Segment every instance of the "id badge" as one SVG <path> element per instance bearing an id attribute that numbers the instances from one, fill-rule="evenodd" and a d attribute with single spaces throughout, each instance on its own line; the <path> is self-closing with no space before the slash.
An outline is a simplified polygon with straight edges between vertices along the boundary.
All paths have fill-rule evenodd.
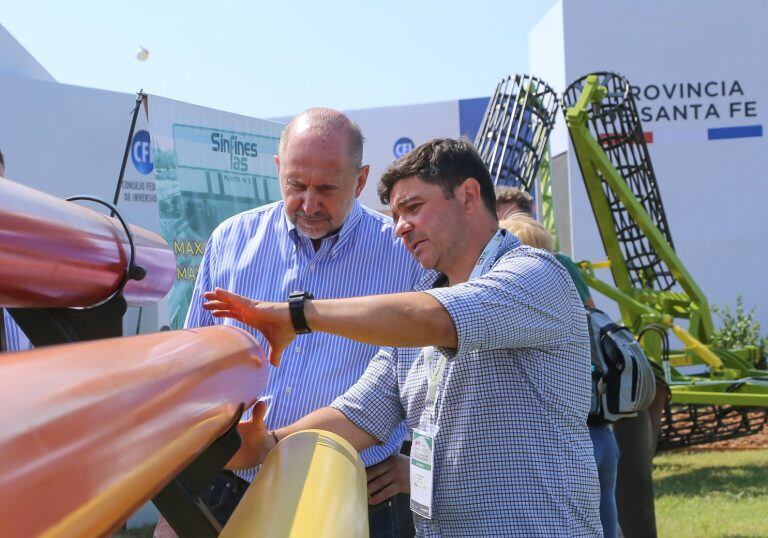
<path id="1" fill-rule="evenodd" d="M 433 490 L 435 437 L 437 432 L 437 427 L 432 427 L 430 433 L 419 429 L 413 430 L 410 458 L 410 507 L 412 512 L 428 519 L 432 519 L 432 500 Z"/>

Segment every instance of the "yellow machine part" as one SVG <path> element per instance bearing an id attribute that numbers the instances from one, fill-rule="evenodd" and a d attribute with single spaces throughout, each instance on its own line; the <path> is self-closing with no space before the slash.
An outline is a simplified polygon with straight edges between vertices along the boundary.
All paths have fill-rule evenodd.
<path id="1" fill-rule="evenodd" d="M 712 368 L 718 369 L 724 367 L 722 360 L 713 352 L 682 327 L 675 325 L 672 328 L 675 335 L 685 344 L 687 348 L 691 350 L 698 356 L 708 365 Z"/>
<path id="2" fill-rule="evenodd" d="M 365 470 L 357 451 L 342 437 L 323 430 L 307 430 L 287 436 L 270 452 L 253 482 L 222 532 L 219 538 L 236 538 L 248 536 L 257 536 L 265 538 L 290 537 L 336 538 L 341 537 L 368 537 L 367 483 Z"/>

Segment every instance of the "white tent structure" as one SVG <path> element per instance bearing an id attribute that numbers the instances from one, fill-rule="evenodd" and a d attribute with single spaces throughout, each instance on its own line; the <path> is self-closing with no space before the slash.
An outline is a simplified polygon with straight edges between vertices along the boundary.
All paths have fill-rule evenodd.
<path id="1" fill-rule="evenodd" d="M 54 78 L 0 23 L 0 77 L 20 78 L 27 79 L 38 80 L 46 82 L 55 82 Z"/>

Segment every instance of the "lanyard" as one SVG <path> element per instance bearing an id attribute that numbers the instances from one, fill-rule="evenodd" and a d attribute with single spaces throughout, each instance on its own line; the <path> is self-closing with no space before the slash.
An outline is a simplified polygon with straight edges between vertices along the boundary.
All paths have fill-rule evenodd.
<path id="1" fill-rule="evenodd" d="M 425 407 L 420 420 L 420 427 L 430 432 L 436 428 L 436 406 L 446 367 L 446 357 L 438 353 L 435 346 L 427 346 L 422 349 L 428 386 L 425 401 Z M 479 277 L 487 271 L 491 260 L 495 258 L 505 233 L 499 229 L 482 251 L 470 275 L 469 281 Z M 440 356 L 437 360 L 436 355 Z"/>

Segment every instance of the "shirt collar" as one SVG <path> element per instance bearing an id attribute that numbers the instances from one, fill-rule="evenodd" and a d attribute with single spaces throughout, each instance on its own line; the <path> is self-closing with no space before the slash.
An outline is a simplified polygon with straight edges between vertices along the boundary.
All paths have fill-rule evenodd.
<path id="1" fill-rule="evenodd" d="M 434 270 L 430 270 L 424 275 L 415 287 L 415 291 L 422 291 L 438 287 L 445 287 L 449 284 L 447 276 Z M 494 265 L 504 254 L 522 245 L 515 235 L 506 230 L 502 229 L 503 236 L 501 246 L 496 252 L 495 256 L 492 262 Z"/>

